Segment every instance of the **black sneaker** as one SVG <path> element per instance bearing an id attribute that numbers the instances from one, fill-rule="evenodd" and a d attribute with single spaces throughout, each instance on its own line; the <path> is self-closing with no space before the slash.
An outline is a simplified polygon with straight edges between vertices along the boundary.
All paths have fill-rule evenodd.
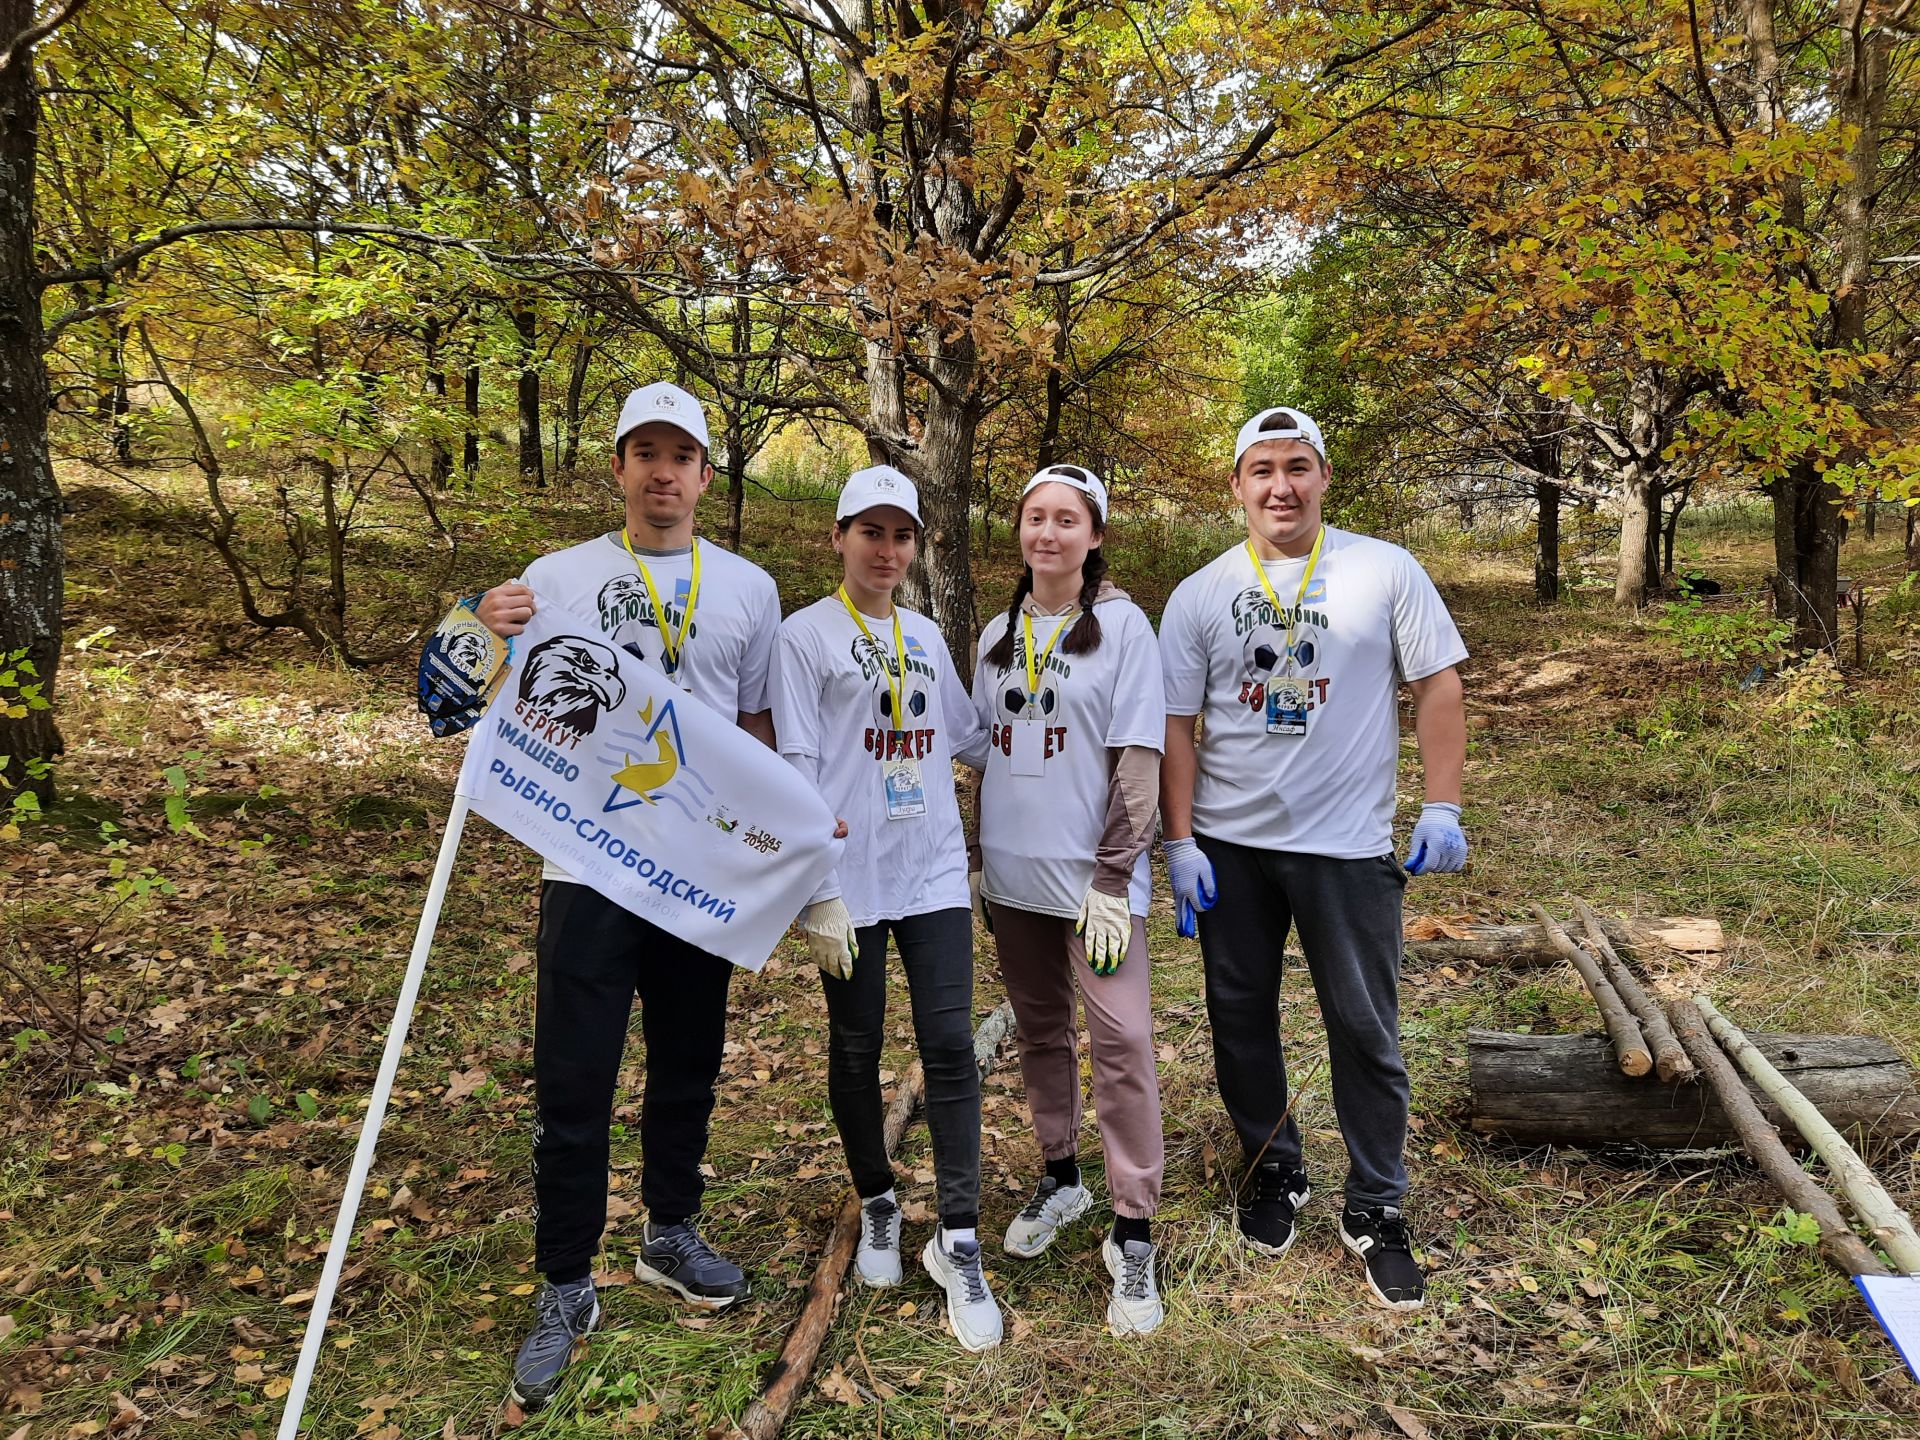
<path id="1" fill-rule="evenodd" d="M 1412 1243 L 1402 1212 L 1394 1206 L 1356 1207 L 1349 1205 L 1342 1212 L 1340 1232 L 1343 1245 L 1364 1260 L 1369 1288 L 1379 1303 L 1390 1309 L 1405 1311 L 1420 1310 L 1425 1304 L 1425 1275 L 1412 1253 Z"/>
<path id="2" fill-rule="evenodd" d="M 642 1249 L 636 1265 L 636 1275 L 641 1281 L 673 1291 L 694 1306 L 719 1312 L 748 1297 L 750 1287 L 741 1268 L 716 1253 L 699 1235 L 690 1221 L 659 1228 L 649 1220 L 644 1227 Z"/>
<path id="3" fill-rule="evenodd" d="M 529 1416 L 544 1408 L 558 1390 L 564 1369 L 572 1362 L 576 1347 L 596 1326 L 601 1313 L 594 1284 L 589 1278 L 566 1284 L 544 1283 L 538 1293 L 534 1326 L 516 1355 L 510 1397 Z"/>
<path id="4" fill-rule="evenodd" d="M 1266 1162 L 1256 1167 L 1244 1181 L 1237 1202 L 1237 1224 L 1243 1238 L 1253 1249 L 1276 1257 L 1284 1254 L 1294 1241 L 1296 1230 L 1296 1212 L 1312 1197 L 1307 1175 L 1297 1168 L 1288 1168 L 1277 1162 Z"/>

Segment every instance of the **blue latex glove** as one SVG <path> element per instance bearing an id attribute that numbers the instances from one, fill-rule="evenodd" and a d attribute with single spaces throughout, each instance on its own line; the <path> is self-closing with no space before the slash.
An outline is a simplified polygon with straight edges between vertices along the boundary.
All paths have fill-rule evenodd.
<path id="1" fill-rule="evenodd" d="M 1460 824 L 1461 806 L 1448 802 L 1427 802 L 1412 832 L 1404 868 L 1412 875 L 1461 871 L 1468 857 L 1468 843 Z"/>
<path id="2" fill-rule="evenodd" d="M 1178 934 L 1191 939 L 1197 935 L 1197 913 L 1211 909 L 1217 898 L 1217 886 L 1213 866 L 1192 837 L 1164 841 L 1163 851 L 1169 871 L 1171 887 L 1176 900 Z"/>

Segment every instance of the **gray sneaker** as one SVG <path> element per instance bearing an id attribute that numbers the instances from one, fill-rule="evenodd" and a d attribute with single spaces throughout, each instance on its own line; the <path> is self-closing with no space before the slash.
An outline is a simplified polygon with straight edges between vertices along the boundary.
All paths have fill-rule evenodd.
<path id="1" fill-rule="evenodd" d="M 1118 1247 L 1110 1232 L 1102 1244 L 1102 1257 L 1114 1283 L 1107 1311 L 1108 1331 L 1116 1336 L 1149 1334 L 1158 1328 L 1164 1319 L 1164 1309 L 1154 1277 L 1156 1248 L 1149 1242 L 1130 1240 Z"/>
<path id="2" fill-rule="evenodd" d="M 576 1346 L 596 1327 L 601 1313 L 594 1284 L 590 1278 L 567 1284 L 544 1283 L 538 1293 L 534 1326 L 515 1357 L 510 1399 L 530 1415 L 544 1408 L 558 1390 L 564 1369 L 572 1362 Z"/>
<path id="3" fill-rule="evenodd" d="M 1084 1214 L 1091 1206 L 1093 1197 L 1084 1183 L 1061 1185 L 1053 1176 L 1043 1176 L 1031 1198 L 1010 1223 L 1002 1244 L 1007 1253 L 1022 1258 L 1034 1258 L 1044 1253 L 1067 1225 Z"/>
<path id="4" fill-rule="evenodd" d="M 983 1271 L 981 1246 L 975 1241 L 949 1243 L 942 1225 L 922 1250 L 923 1265 L 945 1292 L 945 1307 L 950 1328 L 963 1348 L 973 1353 L 997 1347 L 1003 1337 L 1003 1319 L 990 1291 Z"/>
<path id="5" fill-rule="evenodd" d="M 885 1288 L 899 1285 L 904 1279 L 900 1247 L 902 1216 L 897 1204 L 883 1196 L 863 1202 L 861 1209 L 861 1232 L 855 1262 L 856 1274 L 861 1283 L 873 1288 Z"/>
<path id="6" fill-rule="evenodd" d="M 649 1221 L 644 1225 L 642 1249 L 636 1265 L 636 1276 L 644 1282 L 672 1291 L 699 1308 L 717 1311 L 727 1309 L 748 1297 L 750 1287 L 741 1268 L 716 1253 L 699 1235 L 691 1221 L 659 1228 Z"/>

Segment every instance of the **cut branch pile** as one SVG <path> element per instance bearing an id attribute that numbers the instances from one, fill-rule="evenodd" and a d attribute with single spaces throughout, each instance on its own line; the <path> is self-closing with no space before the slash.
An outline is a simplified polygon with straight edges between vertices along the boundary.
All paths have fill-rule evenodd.
<path id="1" fill-rule="evenodd" d="M 1824 1254 L 1849 1275 L 1883 1275 L 1890 1269 L 1789 1151 L 1788 1142 L 1806 1142 L 1825 1163 L 1854 1212 L 1896 1271 L 1920 1275 L 1920 1235 L 1841 1131 L 1852 1131 L 1864 1145 L 1902 1140 L 1920 1132 L 1920 1088 L 1898 1052 L 1882 1040 L 1855 1036 L 1746 1035 L 1704 996 L 1672 1000 L 1664 1013 L 1628 962 L 1632 949 L 1630 932 L 1574 899 L 1586 944 L 1579 943 L 1540 905 L 1532 906 L 1544 945 L 1574 968 L 1601 1014 L 1607 1038 L 1469 1032 L 1474 1128 L 1518 1140 L 1562 1144 L 1630 1142 L 1645 1146 L 1695 1146 L 1737 1139 L 1791 1208 L 1815 1218 Z"/>

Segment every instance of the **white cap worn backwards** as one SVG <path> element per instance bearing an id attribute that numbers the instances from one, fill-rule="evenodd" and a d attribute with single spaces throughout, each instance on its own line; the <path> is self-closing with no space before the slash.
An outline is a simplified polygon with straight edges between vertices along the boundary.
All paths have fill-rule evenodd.
<path id="1" fill-rule="evenodd" d="M 656 382 L 632 391 L 624 400 L 616 428 L 615 441 L 616 452 L 625 436 L 637 427 L 653 421 L 663 421 L 679 429 L 705 447 L 709 446 L 709 433 L 700 402 L 686 390 L 667 382 Z"/>
<path id="2" fill-rule="evenodd" d="M 855 471 L 848 478 L 840 494 L 836 511 L 836 520 L 847 520 L 876 507 L 893 506 L 906 512 L 917 525 L 924 524 L 919 510 L 917 489 L 912 480 L 895 467 L 882 464 Z"/>
<path id="3" fill-rule="evenodd" d="M 1236 469 L 1246 451 L 1256 444 L 1271 440 L 1299 440 L 1311 446 L 1326 463 L 1328 457 L 1321 431 L 1314 419 L 1301 410 L 1276 407 L 1261 411 L 1244 424 L 1238 433 L 1234 461 Z"/>
<path id="4" fill-rule="evenodd" d="M 1032 476 L 1022 491 L 1022 498 L 1038 486 L 1048 483 L 1061 483 L 1079 491 L 1093 500 L 1103 527 L 1110 517 L 1107 488 L 1099 476 L 1090 470 L 1076 465 L 1060 464 L 1047 467 Z"/>

